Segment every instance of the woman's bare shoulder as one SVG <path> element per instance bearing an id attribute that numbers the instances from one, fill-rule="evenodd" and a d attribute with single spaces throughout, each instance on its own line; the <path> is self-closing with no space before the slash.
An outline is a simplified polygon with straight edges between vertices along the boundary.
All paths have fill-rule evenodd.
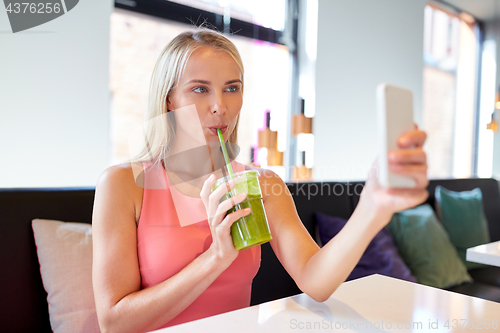
<path id="1" fill-rule="evenodd" d="M 136 167 L 129 163 L 124 163 L 122 164 L 114 165 L 109 167 L 102 172 L 97 182 L 98 186 L 103 185 L 115 187 L 132 187 L 132 185 L 136 185 L 136 178 L 134 174 Z"/>
<path id="2" fill-rule="evenodd" d="M 272 170 L 259 167 L 255 166 L 245 165 L 245 170 L 251 170 L 258 171 L 259 173 L 259 178 L 260 182 L 266 181 L 267 182 L 269 181 L 274 183 L 278 180 L 282 179 L 273 171 Z"/>
<path id="3" fill-rule="evenodd" d="M 142 164 L 123 163 L 123 164 L 114 165 L 109 167 L 102 172 L 97 182 L 96 191 L 100 192 L 106 196 L 111 195 L 119 198 L 124 201 L 132 200 L 136 210 L 135 219 L 138 221 L 142 204 L 143 188 L 137 184 L 142 176 Z"/>
<path id="4" fill-rule="evenodd" d="M 287 192 L 286 186 L 283 180 L 274 171 L 267 169 L 259 167 L 245 165 L 245 170 L 253 170 L 259 172 L 259 180 L 262 194 L 264 201 L 272 194 L 283 194 Z"/>

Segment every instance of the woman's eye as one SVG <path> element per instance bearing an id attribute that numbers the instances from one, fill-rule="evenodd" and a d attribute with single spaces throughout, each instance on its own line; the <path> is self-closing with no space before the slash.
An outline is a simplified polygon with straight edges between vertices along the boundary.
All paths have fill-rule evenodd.
<path id="1" fill-rule="evenodd" d="M 238 88 L 237 86 L 229 86 L 227 89 L 227 91 L 231 92 L 235 92 L 239 89 Z"/>
<path id="2" fill-rule="evenodd" d="M 208 90 L 204 87 L 197 87 L 193 89 L 193 91 L 199 93 L 203 93 L 207 91 Z"/>

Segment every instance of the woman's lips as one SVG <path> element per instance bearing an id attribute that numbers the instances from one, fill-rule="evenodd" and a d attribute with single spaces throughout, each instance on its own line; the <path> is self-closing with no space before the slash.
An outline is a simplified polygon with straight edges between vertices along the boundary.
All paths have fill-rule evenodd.
<path id="1" fill-rule="evenodd" d="M 218 135 L 217 130 L 219 128 L 221 129 L 222 134 L 223 134 L 227 131 L 227 127 L 229 126 L 225 126 L 223 127 L 209 127 L 209 129 L 213 134 L 217 136 Z"/>

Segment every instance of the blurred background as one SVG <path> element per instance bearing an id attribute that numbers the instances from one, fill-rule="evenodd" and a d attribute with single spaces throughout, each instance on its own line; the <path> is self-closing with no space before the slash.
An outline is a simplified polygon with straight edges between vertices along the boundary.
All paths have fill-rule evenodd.
<path id="1" fill-rule="evenodd" d="M 49 187 L 94 186 L 100 173 L 106 168 L 129 159 L 128 135 L 146 120 L 149 83 L 156 59 L 164 47 L 174 36 L 206 21 L 227 35 L 238 47 L 245 65 L 245 86 L 239 133 L 240 161 L 272 169 L 286 181 L 363 180 L 378 152 L 375 91 L 378 83 L 385 82 L 411 89 L 414 95 L 415 122 L 429 134 L 426 146 L 430 178 L 500 177 L 500 136 L 497 132 L 500 104 L 500 0 L 403 1 L 399 0 L 162 0 L 118 0 L 114 1 L 82 1 L 65 15 L 39 26 L 13 34 L 5 10 L 0 9 L 0 187 Z"/>

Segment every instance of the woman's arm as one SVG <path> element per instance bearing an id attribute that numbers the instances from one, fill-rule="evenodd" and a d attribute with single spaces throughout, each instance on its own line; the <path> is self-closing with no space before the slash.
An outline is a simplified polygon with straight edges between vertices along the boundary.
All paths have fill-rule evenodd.
<path id="1" fill-rule="evenodd" d="M 102 332 L 135 332 L 153 330 L 165 324 L 175 317 L 194 301 L 231 263 L 236 257 L 233 252 L 221 251 L 219 245 L 221 237 L 212 231 L 213 242 L 210 248 L 174 276 L 154 286 L 140 290 L 141 281 L 137 253 L 136 219 L 139 214 L 137 201 L 142 199 L 142 191 L 135 183 L 130 167 L 116 166 L 108 169 L 102 174 L 97 183 L 93 216 L 93 284 L 97 314 Z M 216 221 L 224 233 L 229 234 L 230 223 L 249 213 L 240 211 L 227 215 L 223 222 L 221 217 Z M 224 241 L 228 237 L 222 237 Z"/>
<path id="2" fill-rule="evenodd" d="M 274 188 L 277 194 L 278 185 L 284 194 L 279 196 L 273 195 L 268 196 L 265 201 L 265 208 L 273 237 L 270 243 L 278 259 L 303 292 L 319 302 L 325 301 L 348 276 L 359 260 L 370 242 L 378 231 L 373 225 L 381 225 L 385 221 L 375 221 L 379 218 L 374 212 L 363 211 L 358 207 L 344 227 L 333 239 L 320 249 L 303 225 L 297 214 L 293 200 L 282 180 L 273 173 L 266 172 L 266 182 Z"/>
<path id="3" fill-rule="evenodd" d="M 427 197 L 426 157 L 421 148 L 425 140 L 425 133 L 415 130 L 400 139 L 402 150 L 390 154 L 390 167 L 392 171 L 413 177 L 417 183 L 416 189 L 382 189 L 377 181 L 376 168 L 372 168 L 364 188 L 358 205 L 346 225 L 336 236 L 320 249 L 306 230 L 297 214 L 293 200 L 283 181 L 273 173 L 266 171 L 262 178 L 262 189 L 265 199 L 265 207 L 273 238 L 271 245 L 281 263 L 295 281 L 300 289 L 317 301 L 325 301 L 348 276 L 359 260 L 373 238 L 390 220 L 394 212 L 413 207 L 423 202 Z M 409 149 L 416 144 L 417 148 Z"/>

